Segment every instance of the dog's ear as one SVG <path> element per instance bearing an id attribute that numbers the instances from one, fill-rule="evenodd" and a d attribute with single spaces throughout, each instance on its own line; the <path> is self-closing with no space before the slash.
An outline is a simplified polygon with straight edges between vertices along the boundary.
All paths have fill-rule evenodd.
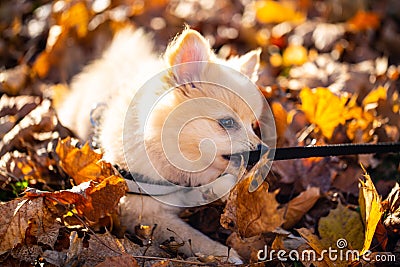
<path id="1" fill-rule="evenodd" d="M 165 59 L 170 66 L 173 66 L 190 62 L 207 61 L 209 60 L 212 52 L 210 46 L 208 42 L 201 34 L 194 30 L 186 29 L 170 44 L 166 51 L 165 55 Z M 197 78 L 200 73 L 202 69 L 203 64 L 186 64 L 174 68 L 174 75 L 178 82 L 190 82 L 193 78 Z"/>
<path id="2" fill-rule="evenodd" d="M 240 64 L 240 72 L 245 75 L 250 79 L 255 82 L 258 78 L 258 73 L 260 62 L 260 58 L 261 50 L 262 49 L 258 48 L 247 53 L 239 58 Z"/>

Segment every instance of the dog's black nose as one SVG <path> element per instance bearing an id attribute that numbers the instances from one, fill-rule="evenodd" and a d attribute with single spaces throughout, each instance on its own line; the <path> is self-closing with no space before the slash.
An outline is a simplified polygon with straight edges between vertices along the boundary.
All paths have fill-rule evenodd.
<path id="1" fill-rule="evenodd" d="M 257 149 L 249 152 L 248 165 L 253 165 L 257 163 L 260 159 L 262 155 L 264 155 L 269 149 L 269 147 L 264 144 L 261 143 L 257 145 Z"/>

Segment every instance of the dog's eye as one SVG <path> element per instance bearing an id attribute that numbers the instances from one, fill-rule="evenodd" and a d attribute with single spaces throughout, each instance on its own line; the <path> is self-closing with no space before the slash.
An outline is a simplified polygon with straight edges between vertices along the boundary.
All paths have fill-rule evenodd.
<path id="1" fill-rule="evenodd" d="M 227 129 L 231 129 L 235 127 L 237 126 L 235 125 L 237 125 L 235 120 L 234 119 L 229 117 L 230 118 L 227 118 L 219 119 L 218 122 L 223 128 Z"/>

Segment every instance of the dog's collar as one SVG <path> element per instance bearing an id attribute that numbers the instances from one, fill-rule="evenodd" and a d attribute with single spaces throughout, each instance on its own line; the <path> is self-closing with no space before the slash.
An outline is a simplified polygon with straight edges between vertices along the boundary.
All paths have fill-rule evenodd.
<path id="1" fill-rule="evenodd" d="M 128 186 L 128 193 L 133 194 L 149 195 L 156 196 L 161 196 L 171 194 L 176 192 L 182 190 L 181 188 L 177 187 L 170 183 L 161 181 L 155 183 L 151 183 L 147 182 L 151 179 L 146 179 L 146 176 L 138 173 L 132 173 L 124 169 L 120 169 L 116 164 L 114 167 L 118 170 L 121 175 L 125 180 Z"/>

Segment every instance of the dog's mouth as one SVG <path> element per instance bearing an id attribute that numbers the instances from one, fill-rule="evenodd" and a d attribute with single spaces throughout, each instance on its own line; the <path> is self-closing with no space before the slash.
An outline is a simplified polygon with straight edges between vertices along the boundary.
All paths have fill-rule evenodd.
<path id="1" fill-rule="evenodd" d="M 232 162 L 237 166 L 241 166 L 242 159 L 243 161 L 247 167 L 251 167 L 255 165 L 260 159 L 269 149 L 267 146 L 263 145 L 259 145 L 256 150 L 246 151 L 221 156 L 225 159 Z"/>

